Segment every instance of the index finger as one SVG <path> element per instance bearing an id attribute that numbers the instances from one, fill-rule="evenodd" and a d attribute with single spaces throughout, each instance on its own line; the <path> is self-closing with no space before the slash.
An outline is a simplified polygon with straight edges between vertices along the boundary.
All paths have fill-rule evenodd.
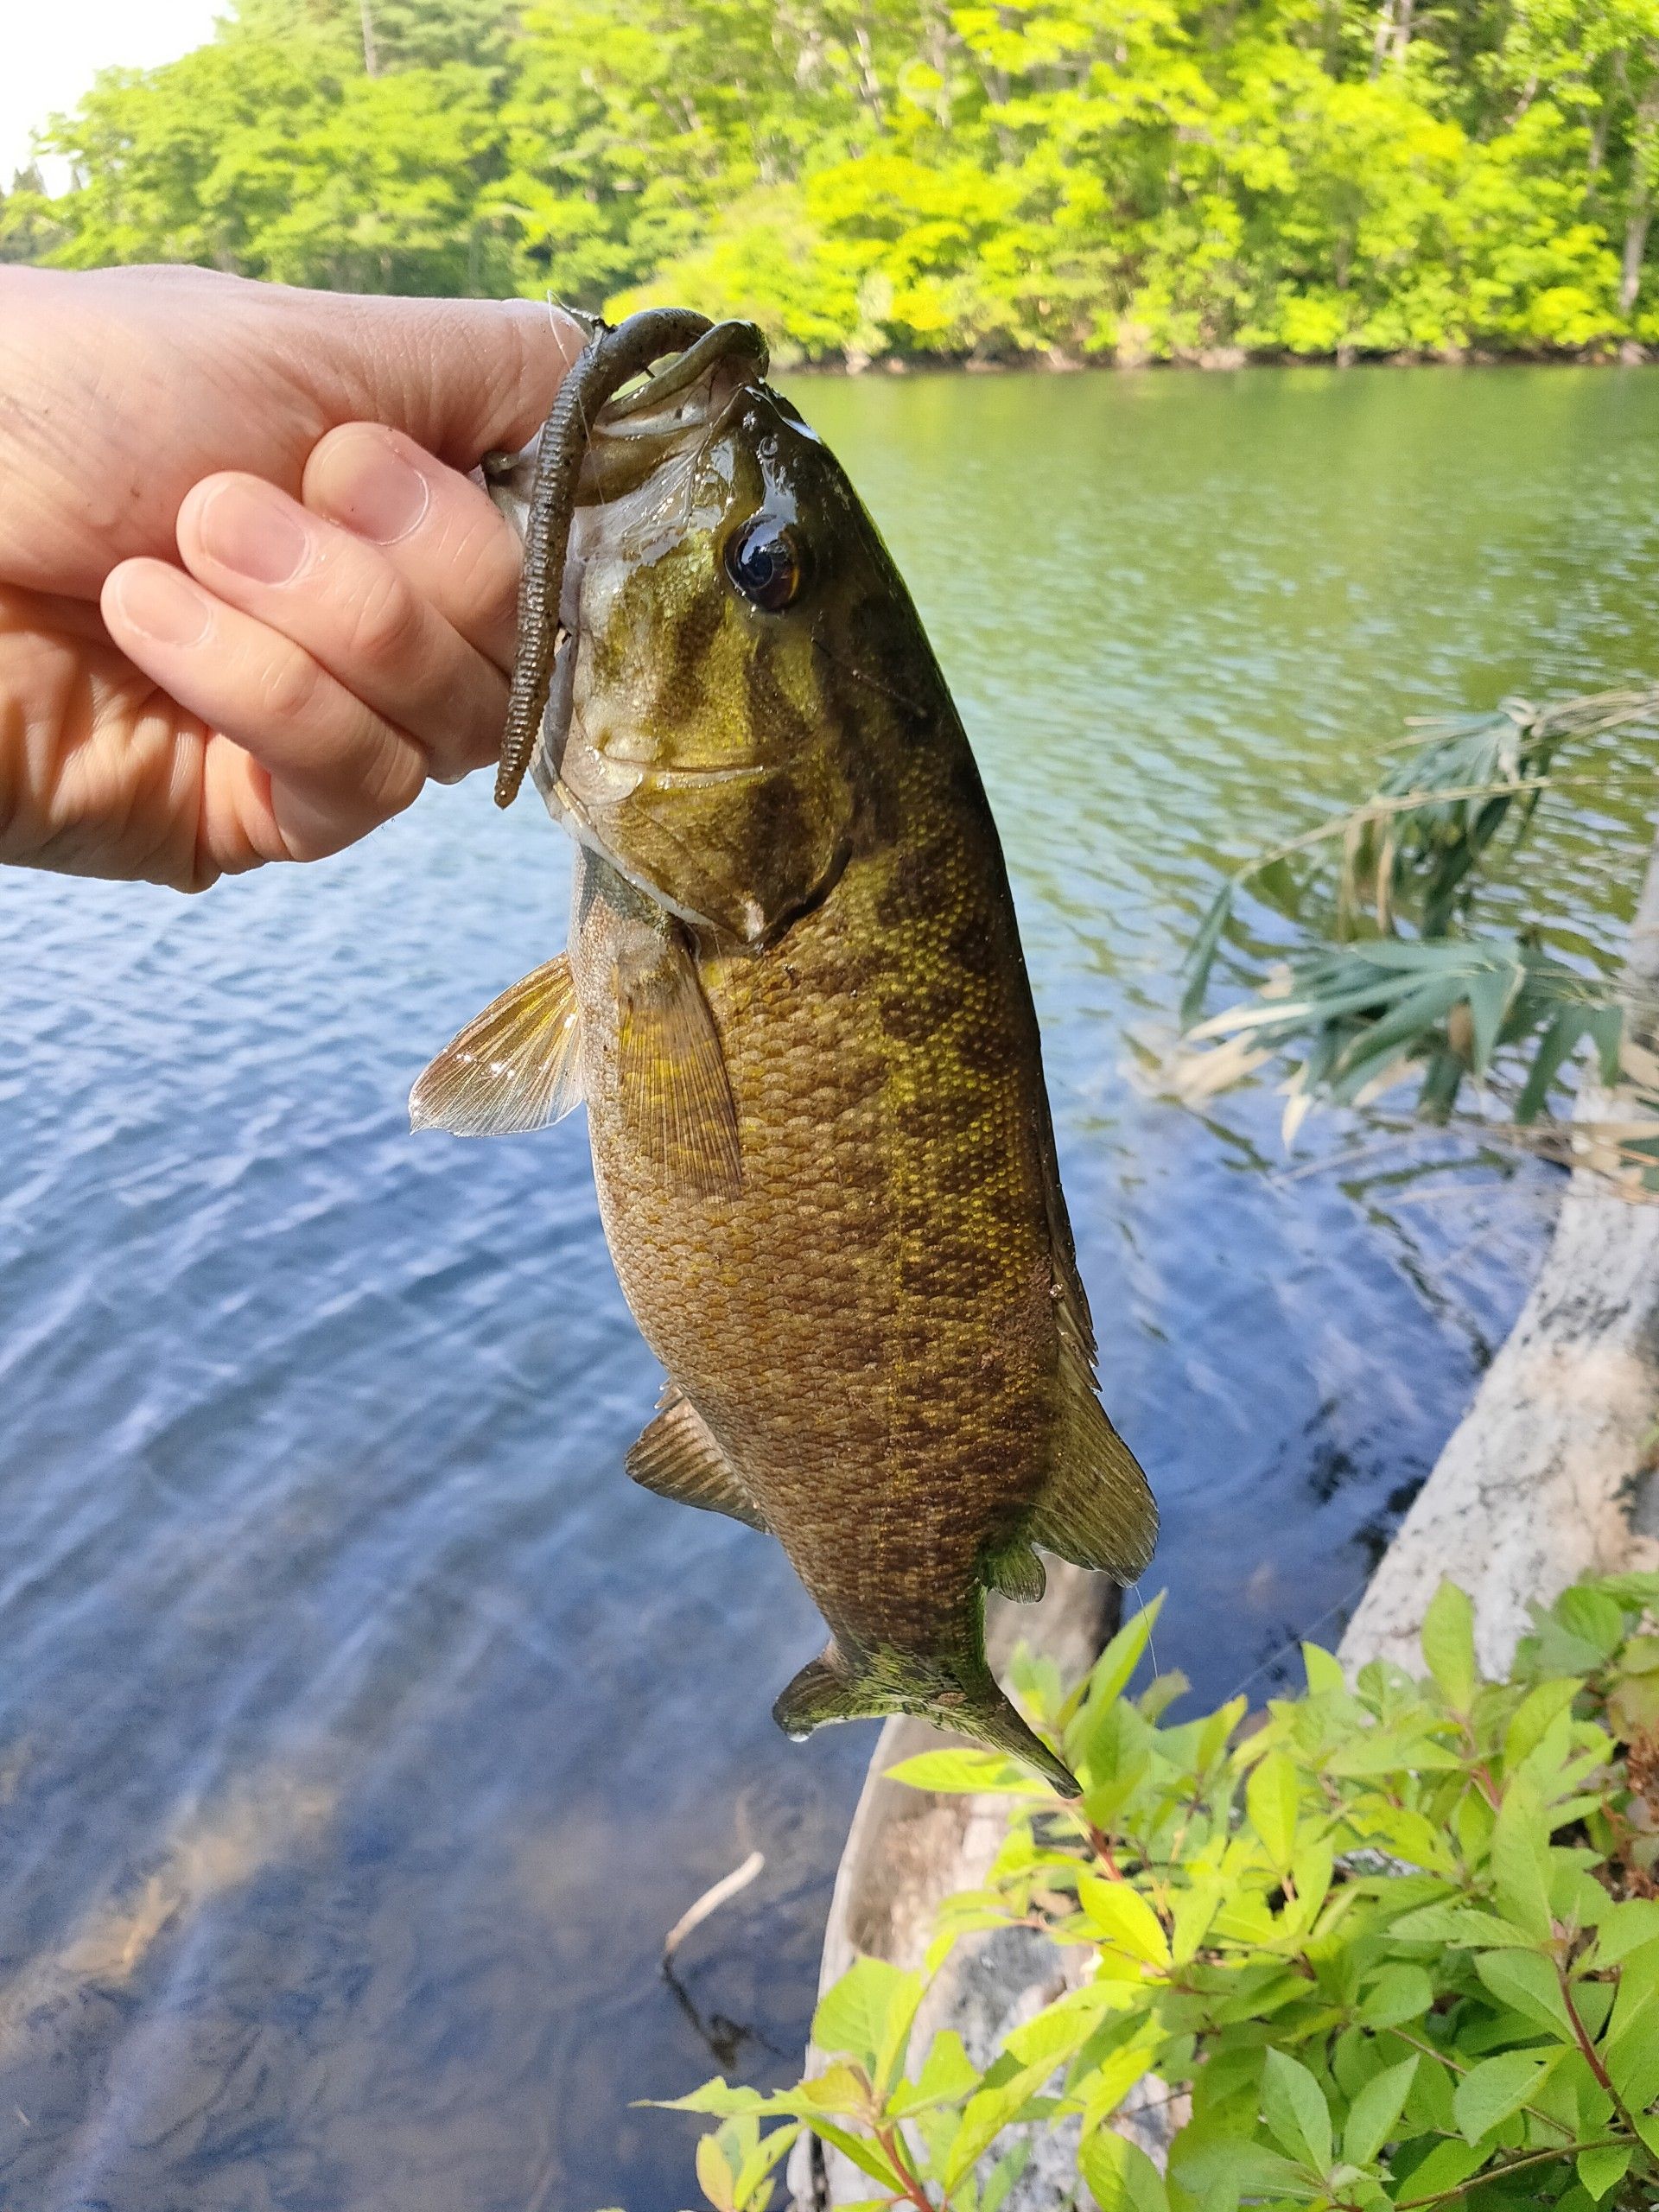
<path id="1" fill-rule="evenodd" d="M 510 671 L 516 655 L 518 588 L 522 552 L 518 535 L 475 480 L 442 464 L 403 433 L 373 423 L 342 425 L 321 440 L 306 462 L 302 492 L 305 505 L 379 547 L 412 587 L 459 632 L 504 671 Z"/>

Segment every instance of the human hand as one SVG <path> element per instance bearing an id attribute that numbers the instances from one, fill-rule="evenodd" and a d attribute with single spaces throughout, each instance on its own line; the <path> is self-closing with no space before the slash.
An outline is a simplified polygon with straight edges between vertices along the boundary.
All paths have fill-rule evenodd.
<path id="1" fill-rule="evenodd" d="M 452 781 L 496 756 L 513 658 L 519 548 L 514 533 L 466 472 L 488 451 L 526 443 L 583 340 L 575 322 L 534 303 L 360 298 L 257 284 L 199 270 L 165 268 L 62 273 L 0 268 L 0 861 L 195 888 L 266 861 L 321 858 L 412 803 L 428 776 Z"/>

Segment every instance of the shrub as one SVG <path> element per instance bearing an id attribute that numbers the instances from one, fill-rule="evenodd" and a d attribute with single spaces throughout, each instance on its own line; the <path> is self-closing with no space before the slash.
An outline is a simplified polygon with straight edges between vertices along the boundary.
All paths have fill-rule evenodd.
<path id="1" fill-rule="evenodd" d="M 1051 1663 L 1022 1656 L 1014 1682 L 1033 1719 L 1058 1736 L 1086 1790 L 1078 1808 L 994 1753 L 940 1749 L 894 1770 L 918 1788 L 1005 1794 L 1008 1829 L 984 1888 L 948 1901 L 929 1955 L 929 1972 L 970 1931 L 1022 1924 L 1093 1953 L 1082 1982 L 1012 2032 L 985 2071 L 950 2031 L 912 2049 L 924 1977 L 864 1958 L 823 1998 L 813 2027 L 825 2070 L 779 2094 L 713 2082 L 677 2106 L 720 2120 L 699 2147 L 698 2178 L 718 2212 L 762 2212 L 776 2191 L 779 2161 L 807 2124 L 870 2177 L 868 2206 L 998 2212 L 1038 2131 L 1080 2123 L 1078 2202 L 1113 2212 L 1233 2212 L 1233 2208 L 1650 2208 L 1659 2197 L 1659 1575 L 1627 1575 L 1575 1586 L 1538 1617 L 1505 1681 L 1480 1677 L 1467 1597 L 1443 1585 L 1423 1629 L 1424 1681 L 1375 1662 L 1351 1686 L 1331 1654 L 1306 1645 L 1306 1690 L 1250 1719 L 1242 1697 L 1185 1723 L 1165 1718 L 1186 1686 L 1171 1674 L 1128 1695 L 1156 1608 L 1140 1613 L 1068 1694 Z M 1135 2088 L 1179 2116 L 1166 2174 L 1109 2124 Z"/>

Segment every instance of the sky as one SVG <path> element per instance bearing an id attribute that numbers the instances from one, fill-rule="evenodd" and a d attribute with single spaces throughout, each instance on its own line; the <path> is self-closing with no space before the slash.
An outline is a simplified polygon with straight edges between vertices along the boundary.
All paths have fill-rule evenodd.
<path id="1" fill-rule="evenodd" d="M 5 66 L 0 69 L 0 190 L 9 185 L 14 170 L 29 160 L 29 133 L 52 113 L 73 108 L 99 68 L 114 66 L 152 67 L 175 58 L 208 38 L 216 16 L 225 11 L 226 0 L 0 0 Z M 65 180 L 48 177 L 54 188 Z"/>

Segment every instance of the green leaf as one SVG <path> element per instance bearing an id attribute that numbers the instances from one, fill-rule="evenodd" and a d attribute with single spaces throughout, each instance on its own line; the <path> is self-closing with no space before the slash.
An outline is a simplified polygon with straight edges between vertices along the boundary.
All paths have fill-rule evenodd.
<path id="1" fill-rule="evenodd" d="M 864 2071 L 845 2058 L 838 2058 L 823 2071 L 803 2081 L 793 2091 L 785 2093 L 791 2111 L 815 2119 L 823 2113 L 861 2119 L 867 2112 L 869 2102 L 868 2083 Z"/>
<path id="2" fill-rule="evenodd" d="M 1004 2053 L 1023 2069 L 1041 2066 L 1045 2075 L 1081 2050 L 1115 2003 L 1115 1993 L 1109 1986 L 1093 1984 L 1067 1993 L 1015 2028 L 1007 2037 Z"/>
<path id="3" fill-rule="evenodd" d="M 760 2091 L 741 2085 L 728 2085 L 719 2077 L 683 2097 L 671 2101 L 652 2101 L 658 2109 L 683 2111 L 723 2116 L 760 2110 L 767 2101 Z"/>
<path id="4" fill-rule="evenodd" d="M 946 2030 L 935 2036 L 914 2083 L 901 2086 L 889 2101 L 888 2111 L 899 2118 L 941 2104 L 960 2101 L 979 2085 L 981 2073 L 968 2056 L 959 2033 Z"/>
<path id="5" fill-rule="evenodd" d="M 1463 2142 L 1446 2141 L 1437 2145 L 1421 2163 L 1411 2169 L 1402 2193 L 1408 2199 L 1433 2199 L 1443 2192 L 1455 2191 L 1485 2163 L 1485 2152 Z"/>
<path id="6" fill-rule="evenodd" d="M 1633 1951 L 1659 1939 L 1659 1900 L 1636 1898 L 1618 1903 L 1603 1917 L 1597 1926 L 1594 1962 L 1599 1968 L 1618 1963 Z"/>
<path id="7" fill-rule="evenodd" d="M 1391 1933 L 1402 1941 L 1475 1948 L 1537 1948 L 1537 1938 L 1529 1930 L 1514 1925 L 1494 1914 L 1457 1906 L 1431 1905 L 1404 1913 L 1393 1922 Z"/>
<path id="8" fill-rule="evenodd" d="M 1558 1679 L 1538 1683 L 1528 1694 L 1510 1719 L 1504 1737 L 1503 1757 L 1506 1767 L 1518 1767 L 1540 1744 L 1558 1719 L 1569 1709 L 1581 1686 L 1576 1679 Z"/>
<path id="9" fill-rule="evenodd" d="M 734 2192 L 738 2206 L 747 2207 L 772 2169 L 783 2159 L 801 2132 L 801 2123 L 798 2122 L 771 2131 L 750 2151 L 737 2172 Z"/>
<path id="10" fill-rule="evenodd" d="M 1179 1019 L 1183 1029 L 1192 1028 L 1201 1013 L 1206 988 L 1224 931 L 1230 915 L 1240 878 L 1230 878 L 1217 894 L 1196 933 L 1186 957 L 1188 977 L 1180 1004 Z"/>
<path id="11" fill-rule="evenodd" d="M 1427 1971 L 1420 1966 L 1402 1963 L 1387 1967 L 1375 1980 L 1361 2002 L 1357 2017 L 1372 2028 L 1385 2029 L 1422 2016 L 1434 2002 L 1434 1986 Z"/>
<path id="12" fill-rule="evenodd" d="M 1078 1900 L 1094 1930 L 1105 1945 L 1148 1966 L 1164 1967 L 1170 1961 L 1170 1947 L 1163 1928 L 1152 1909 L 1129 1884 L 1084 1874 L 1078 1881 Z"/>
<path id="13" fill-rule="evenodd" d="M 1620 1964 L 1617 1997 L 1608 2027 L 1609 2037 L 1620 2034 L 1659 1994 L 1659 1941 L 1650 1941 L 1629 1951 Z"/>
<path id="14" fill-rule="evenodd" d="M 1453 2094 L 1453 2111 L 1458 2129 L 1470 2145 L 1477 2145 L 1529 2100 L 1553 2061 L 1526 2051 L 1510 2051 L 1480 2063 L 1462 2077 Z"/>
<path id="15" fill-rule="evenodd" d="M 1079 2160 L 1082 2174 L 1101 2212 L 1169 2212 L 1169 2196 L 1162 2177 L 1147 2154 L 1122 2137 L 1105 2130 L 1096 2132 L 1082 2146 Z"/>
<path id="16" fill-rule="evenodd" d="M 940 2177 L 947 2194 L 953 2193 L 1006 2126 L 1009 2125 L 1041 2085 L 1042 2075 L 1032 2079 L 1032 2069 L 1020 2069 L 1000 2084 L 990 2081 L 968 2101 L 963 2109 L 961 2123 Z"/>
<path id="17" fill-rule="evenodd" d="M 1553 1610 L 1556 1617 L 1570 1633 L 1591 1646 L 1602 1662 L 1611 1659 L 1624 1638 L 1625 1628 L 1624 1611 L 1618 1600 L 1605 1591 L 1582 1583 L 1571 1586 L 1560 1595 Z"/>
<path id="18" fill-rule="evenodd" d="M 1333 1654 L 1313 1643 L 1304 1642 L 1300 1647 L 1309 1696 L 1347 1693 L 1347 1681 L 1341 1664 Z"/>
<path id="19" fill-rule="evenodd" d="M 734 2212 L 735 2176 L 717 2139 L 712 2134 L 702 2137 L 696 2145 L 695 2158 L 696 2170 L 699 2184 L 710 2204 L 716 2208 L 716 2212 Z"/>
<path id="20" fill-rule="evenodd" d="M 876 2145 L 830 2121 L 816 2118 L 811 2124 L 815 2133 L 896 2196 L 902 2194 L 904 2185 L 893 2167 Z"/>
<path id="21" fill-rule="evenodd" d="M 1522 2015 L 1530 2027 L 1542 2026 L 1570 2045 L 1577 2041 L 1554 1964 L 1536 1951 L 1510 1948 L 1480 1954 L 1474 1961 L 1476 1970 L 1489 1990 L 1501 2002 Z"/>
<path id="22" fill-rule="evenodd" d="M 1270 1751 L 1252 1768 L 1246 1784 L 1246 1802 L 1249 1817 L 1276 1869 L 1284 1872 L 1289 1868 L 1294 1855 L 1300 1796 L 1300 1779 L 1292 1761 L 1281 1751 Z"/>
<path id="23" fill-rule="evenodd" d="M 1548 1838 L 1543 1806 L 1536 1789 L 1524 1777 L 1511 1781 L 1500 1804 L 1493 1833 L 1491 1856 L 1498 1903 L 1503 1915 L 1539 1941 L 1548 1942 L 1554 1934 L 1549 1903 L 1550 1860 Z"/>
<path id="24" fill-rule="evenodd" d="M 981 2193 L 978 2212 L 997 2212 L 1030 2159 L 1033 2145 L 1028 2138 L 1016 2143 L 997 2161 Z"/>
<path id="25" fill-rule="evenodd" d="M 812 2021 L 812 2040 L 822 2051 L 849 2053 L 874 2073 L 889 2021 L 896 2013 L 912 2018 L 920 1986 L 919 1978 L 874 1957 L 860 1957 L 821 1999 Z"/>
<path id="26" fill-rule="evenodd" d="M 1118 1629 L 1089 1673 L 1085 1696 L 1064 1737 L 1066 1750 L 1087 1764 L 1090 1749 L 1104 1718 L 1127 1687 L 1144 1654 L 1163 1602 L 1162 1592 Z"/>
<path id="27" fill-rule="evenodd" d="M 1345 2158 L 1359 2166 L 1368 2166 L 1375 2160 L 1399 2120 L 1419 2063 L 1414 2055 L 1371 2077 L 1353 2098 L 1344 2130 L 1343 2146 Z"/>
<path id="28" fill-rule="evenodd" d="M 1179 2139 L 1171 2152 L 1172 2176 L 1184 2190 L 1204 2196 L 1206 2202 L 1230 2201 L 1216 2192 L 1230 2190 L 1230 2202 L 1236 2205 L 1241 2192 L 1261 2197 L 1309 2200 L 1325 2194 L 1323 2184 L 1306 2175 L 1300 2164 L 1252 2140 L 1224 2134 L 1185 2149 Z"/>
<path id="29" fill-rule="evenodd" d="M 1504 1019 L 1522 983 L 1523 973 L 1518 964 L 1509 969 L 1489 969 L 1470 978 L 1467 991 L 1472 1032 L 1471 1065 L 1477 1079 L 1484 1077 Z"/>
<path id="30" fill-rule="evenodd" d="M 1635 2145 L 1626 2144 L 1589 2147 L 1579 2152 L 1575 2165 L 1580 2180 L 1592 2198 L 1599 2200 L 1608 2194 L 1624 2177 L 1635 2155 Z"/>
<path id="31" fill-rule="evenodd" d="M 1166 2038 L 1154 2027 L 1130 2043 L 1109 2052 L 1097 2067 L 1076 2085 L 1074 2094 L 1082 2101 L 1084 2139 L 1114 2113 L 1130 2089 L 1154 2066 Z"/>
<path id="32" fill-rule="evenodd" d="M 1525 1084 L 1516 1104 L 1516 1120 L 1523 1124 L 1535 1118 L 1545 1104 L 1550 1089 L 1560 1070 L 1586 1033 L 1586 1025 L 1583 1008 L 1574 1006 L 1564 1007 L 1541 1034 Z"/>
<path id="33" fill-rule="evenodd" d="M 921 1975 L 911 1972 L 896 1988 L 889 2002 L 875 2056 L 872 2078 L 876 2094 L 885 2100 L 904 2071 L 911 2032 L 924 1991 Z"/>
<path id="34" fill-rule="evenodd" d="M 1053 1791 L 1023 1766 L 1000 1753 L 982 1750 L 955 1749 L 919 1753 L 885 1770 L 887 1777 L 917 1789 L 944 1794 L 988 1794 L 1033 1798 L 1052 1798 Z"/>
<path id="35" fill-rule="evenodd" d="M 1621 1988 L 1611 2029 L 1601 2048 L 1601 2056 L 1611 2082 L 1627 2110 L 1643 2112 L 1659 2094 L 1659 1994 L 1649 1994 L 1645 2000 L 1622 2012 L 1624 1992 Z"/>
<path id="36" fill-rule="evenodd" d="M 1431 1675 L 1453 1712 L 1466 1713 L 1472 1703 L 1477 1679 L 1472 1604 L 1465 1592 L 1449 1580 L 1442 1580 L 1427 1609 L 1421 1631 L 1421 1648 Z"/>
<path id="37" fill-rule="evenodd" d="M 1264 2120 L 1281 2148 L 1322 2175 L 1331 2165 L 1332 2140 L 1331 2116 L 1325 2097 L 1314 2076 L 1306 2067 L 1281 2050 L 1268 2049 L 1262 2077 L 1262 2104 Z"/>

